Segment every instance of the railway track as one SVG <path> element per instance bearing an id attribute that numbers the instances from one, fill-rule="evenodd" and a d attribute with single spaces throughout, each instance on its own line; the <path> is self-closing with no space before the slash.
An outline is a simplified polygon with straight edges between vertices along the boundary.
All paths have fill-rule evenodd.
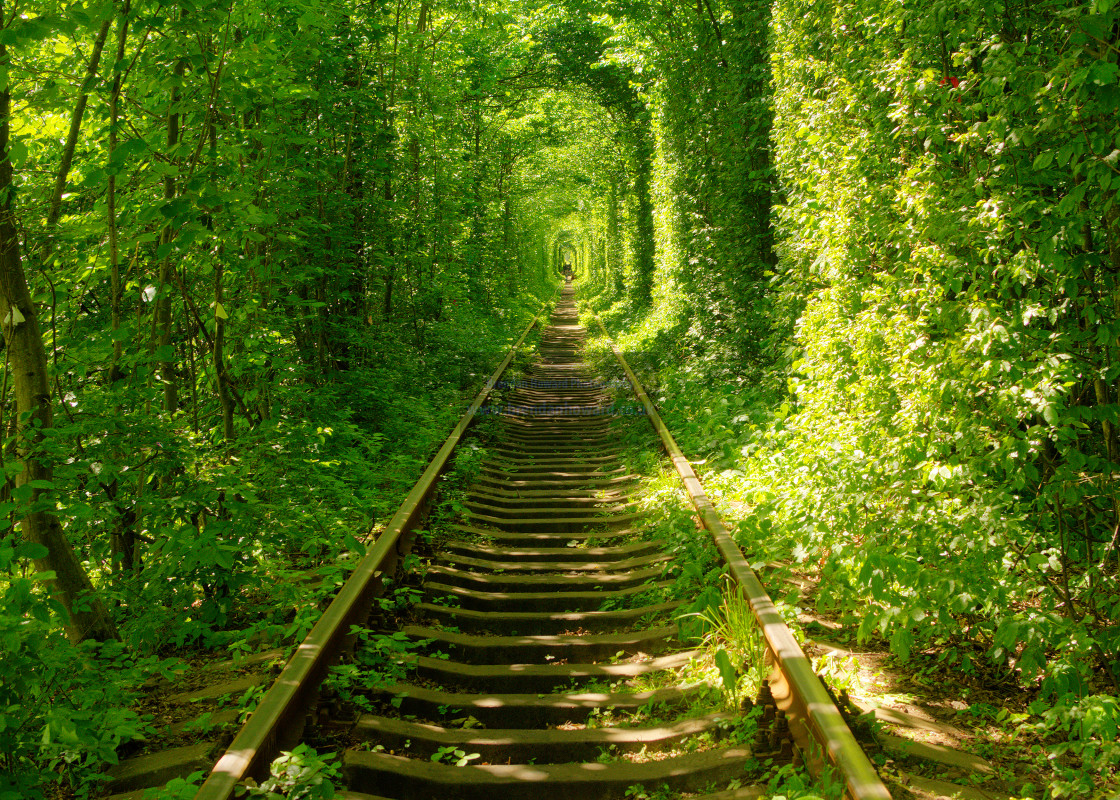
<path id="1" fill-rule="evenodd" d="M 743 776 L 752 748 L 727 746 L 637 763 L 622 756 L 623 752 L 667 750 L 689 737 L 718 734 L 727 714 L 713 713 L 683 720 L 623 727 L 588 725 L 606 708 L 622 719 L 648 706 L 684 707 L 709 687 L 676 685 L 663 679 L 687 663 L 692 653 L 674 645 L 676 629 L 665 613 L 670 604 L 629 604 L 660 577 L 666 557 L 653 542 L 635 540 L 635 526 L 640 520 L 629 495 L 635 478 L 623 467 L 611 419 L 601 411 L 612 402 L 580 359 L 581 334 L 573 302 L 565 296 L 540 344 L 541 360 L 506 400 L 504 430 L 465 501 L 468 513 L 425 576 L 425 600 L 413 608 L 421 622 L 402 629 L 412 640 L 428 642 L 423 652 L 447 654 L 447 660 L 420 654 L 408 681 L 384 688 L 382 698 L 398 704 L 402 718 L 370 714 L 359 719 L 355 733 L 387 751 L 353 747 L 342 758 L 350 790 L 386 798 L 531 798 L 546 789 L 588 798 L 622 797 L 631 786 L 696 791 Z M 625 610 L 602 611 L 605 600 L 621 604 Z"/>
<path id="2" fill-rule="evenodd" d="M 612 400 L 581 358 L 582 330 L 568 283 L 541 339 L 538 362 L 503 402 L 502 429 L 463 504 L 467 511 L 424 576 L 422 599 L 412 607 L 410 623 L 391 636 L 373 637 L 354 649 L 354 626 L 362 626 L 411 543 L 438 477 L 465 429 L 511 360 L 508 355 L 405 502 L 213 768 L 197 800 L 227 800 L 246 779 L 266 777 L 271 759 L 300 741 L 313 708 L 313 734 L 343 731 L 349 746 L 341 757 L 347 795 L 354 800 L 521 799 L 552 791 L 579 798 L 625 798 L 638 790 L 684 793 L 711 800 L 758 796 L 758 761 L 804 760 L 816 771 L 832 767 L 854 799 L 890 797 L 703 493 L 703 489 L 620 354 L 615 352 L 688 490 L 694 505 L 763 631 L 774 670 L 761 697 L 763 724 L 744 739 L 738 712 L 715 708 L 696 713 L 714 689 L 678 678 L 695 654 L 679 641 L 672 614 L 675 604 L 656 595 L 669 555 L 636 533 L 643 520 L 632 499 L 636 478 L 623 464 L 615 419 L 603 412 Z M 365 698 L 366 714 L 329 721 L 318 687 L 338 658 L 374 665 L 368 674 L 350 678 L 350 688 Z"/>

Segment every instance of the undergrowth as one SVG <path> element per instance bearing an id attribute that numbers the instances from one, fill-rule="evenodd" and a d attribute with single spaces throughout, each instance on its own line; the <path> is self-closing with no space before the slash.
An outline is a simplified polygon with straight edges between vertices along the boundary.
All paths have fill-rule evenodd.
<path id="1" fill-rule="evenodd" d="M 1045 534 L 1032 531 L 1018 492 L 979 476 L 967 485 L 936 475 L 912 457 L 913 441 L 839 423 L 833 407 L 799 401 L 810 389 L 773 371 L 735 377 L 722 365 L 698 359 L 681 361 L 679 348 L 662 348 L 658 333 L 673 317 L 637 314 L 620 303 L 612 311 L 621 347 L 628 354 L 655 403 L 744 552 L 770 587 L 780 586 L 783 575 L 801 571 L 821 578 L 816 607 L 851 622 L 855 641 L 881 640 L 904 666 L 930 685 L 962 679 L 978 685 L 1017 685 L 1026 692 L 1018 722 L 1010 726 L 1023 758 L 1051 777 L 1042 786 L 1026 786 L 1024 797 L 1099 796 L 1117 781 L 1115 739 L 1120 713 L 1109 671 L 1115 666 L 1114 629 L 1100 624 L 1120 607 L 1104 578 L 1078 572 L 1072 532 L 1065 548 L 1041 546 Z M 697 535 L 683 520 L 658 532 L 681 554 L 700 546 L 680 541 Z M 677 596 L 690 597 L 685 570 L 700 579 L 707 563 L 701 554 L 693 567 L 676 566 Z M 610 354 L 601 338 L 590 346 L 605 364 Z M 1060 599 L 1079 593 L 1078 614 L 1071 613 Z"/>
<path id="2" fill-rule="evenodd" d="M 162 417 L 118 415 L 114 424 L 131 431 L 135 448 L 151 448 L 160 456 L 149 476 L 152 496 L 135 523 L 145 544 L 134 562 L 100 574 L 98 587 L 119 621 L 123 644 L 69 646 L 56 624 L 61 611 L 29 564 L 42 550 L 6 534 L 0 540 L 0 718 L 0 799 L 33 800 L 51 795 L 84 797 L 97 789 L 121 745 L 151 734 L 160 721 L 132 709 L 144 682 L 162 674 L 176 680 L 186 658 L 289 647 L 303 639 L 366 548 L 378 534 L 511 342 L 508 333 L 524 326 L 541 301 L 530 296 L 516 314 L 474 320 L 470 337 L 446 323 L 433 332 L 430 353 L 444 353 L 439 366 L 409 355 L 407 343 L 384 341 L 379 360 L 342 372 L 310 393 L 302 382 L 282 382 L 271 388 L 271 415 L 240 435 L 236 453 L 186 429 L 164 426 Z M 115 480 L 111 447 L 91 440 L 55 477 L 60 486 L 73 480 L 85 488 L 67 495 L 74 503 L 58 507 L 71 537 L 90 541 L 90 558 L 109 567 L 108 539 L 97 527 L 117 515 L 103 496 L 103 486 Z M 434 518 L 456 513 L 463 487 L 477 474 L 491 420 L 484 416 L 457 454 Z M 401 605 L 415 600 L 414 588 L 403 582 L 391 587 L 384 603 Z M 532 359 L 522 351 L 507 374 L 514 376 Z M 395 641 L 373 638 L 370 648 L 384 650 Z M 539 327 L 522 348 L 533 349 Z M 90 395 L 87 412 L 100 401 Z"/>

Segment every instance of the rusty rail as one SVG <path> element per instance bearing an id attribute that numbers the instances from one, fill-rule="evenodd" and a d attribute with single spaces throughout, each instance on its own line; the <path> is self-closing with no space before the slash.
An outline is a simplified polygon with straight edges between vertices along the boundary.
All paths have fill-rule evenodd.
<path id="1" fill-rule="evenodd" d="M 361 623 L 368 614 L 373 600 L 382 590 L 381 576 L 394 573 L 398 558 L 410 551 L 412 530 L 427 512 L 427 505 L 438 478 L 463 434 L 545 309 L 557 297 L 555 293 L 545 302 L 475 398 L 386 527 L 374 542 L 295 653 L 215 766 L 195 796 L 195 800 L 229 800 L 240 782 L 250 776 L 261 777 L 276 756 L 299 741 L 308 712 L 330 665 L 346 647 L 352 625 Z"/>
<path id="2" fill-rule="evenodd" d="M 595 320 L 628 378 L 649 419 L 682 480 L 703 526 L 707 529 L 730 572 L 747 599 L 768 647 L 768 656 L 776 668 L 770 678 L 770 686 L 778 706 L 786 712 L 792 733 L 811 765 L 822 754 L 839 773 L 850 800 L 890 800 L 890 794 L 855 738 L 759 579 L 708 498 L 696 474 L 657 412 L 652 402 L 600 319 L 595 315 Z"/>

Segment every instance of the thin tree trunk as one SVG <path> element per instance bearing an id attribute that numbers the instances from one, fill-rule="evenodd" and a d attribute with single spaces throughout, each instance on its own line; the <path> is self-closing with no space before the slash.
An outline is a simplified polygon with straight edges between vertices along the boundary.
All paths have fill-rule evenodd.
<path id="1" fill-rule="evenodd" d="M 383 187 L 383 198 L 385 202 L 385 212 L 388 218 L 385 230 L 388 266 L 384 277 L 383 316 L 387 319 L 391 315 L 393 304 L 393 287 L 395 275 L 395 240 L 393 228 L 392 209 L 394 198 L 394 190 L 392 178 L 392 170 L 388 168 L 385 172 Z M 387 114 L 385 120 L 386 130 L 391 131 L 394 124 L 393 118 L 396 100 L 397 80 L 403 6 L 403 0 L 397 0 L 393 32 L 393 47 L 388 94 Z"/>
<path id="2" fill-rule="evenodd" d="M 52 464 L 39 450 L 46 431 L 52 427 L 53 415 L 47 371 L 47 359 L 36 312 L 23 269 L 12 194 L 13 170 L 9 155 L 10 93 L 6 86 L 0 92 L 0 221 L 0 312 L 13 382 L 19 433 L 17 451 L 24 468 L 15 481 L 16 489 L 27 487 L 29 506 L 34 507 L 53 482 Z M 28 511 L 21 521 L 21 529 L 28 540 L 44 546 L 47 555 L 34 561 L 38 570 L 55 574 L 48 584 L 69 614 L 63 625 L 71 641 L 119 639 L 117 631 L 102 602 L 94 595 L 91 582 L 83 569 L 56 516 L 47 510 Z M 10 62 L 5 44 L 0 44 L 0 69 L 7 73 Z M 0 28 L 4 22 L 4 0 L 0 0 Z"/>
<path id="3" fill-rule="evenodd" d="M 224 339 L 227 314 L 224 309 L 223 278 L 223 265 L 220 254 L 215 266 L 214 281 L 215 313 L 215 333 L 213 347 L 213 356 L 217 391 L 221 408 L 223 427 L 223 435 L 227 442 L 232 442 L 235 436 L 234 423 L 234 405 L 228 389 L 224 357 Z"/>
<path id="4" fill-rule="evenodd" d="M 612 179 L 610 183 L 608 217 L 608 272 L 613 278 L 613 287 L 615 296 L 620 296 L 624 290 L 624 284 L 620 222 L 618 210 L 618 180 Z"/>
<path id="5" fill-rule="evenodd" d="M 651 302 L 655 255 L 653 208 L 651 193 L 653 146 L 649 138 L 649 133 L 639 125 L 635 125 L 635 165 L 634 190 L 636 199 L 634 283 L 630 288 L 639 307 L 647 307 Z"/>
<path id="6" fill-rule="evenodd" d="M 108 177 L 107 204 L 111 277 L 111 306 L 113 338 L 113 353 L 107 381 L 114 382 L 119 378 L 119 365 L 123 352 L 123 343 L 117 334 L 121 323 L 121 305 L 122 295 L 116 205 L 116 175 L 111 171 Z M 119 102 L 121 92 L 122 76 L 120 70 L 115 68 L 109 103 L 110 118 L 108 159 L 111 163 L 118 142 Z M 121 12 L 118 33 L 115 64 L 119 65 L 124 58 L 128 32 L 128 16 L 131 4 L 129 0 L 125 0 Z"/>
<path id="7" fill-rule="evenodd" d="M 47 230 L 53 229 L 61 215 L 61 202 L 69 172 L 72 164 L 76 143 L 83 119 L 89 96 L 95 81 L 100 60 L 112 21 L 112 14 L 102 24 L 98 32 L 78 97 L 71 114 L 70 125 L 56 176 L 47 219 Z"/>
<path id="8" fill-rule="evenodd" d="M 224 246 L 219 249 L 214 270 L 214 298 L 215 332 L 212 344 L 212 355 L 215 374 L 215 383 L 221 410 L 223 435 L 227 442 L 231 442 L 235 439 L 234 416 L 235 406 L 230 391 L 224 356 L 224 346 L 226 322 L 228 315 L 224 306 Z M 213 100 L 217 92 L 212 91 L 212 100 L 208 115 L 209 156 L 212 175 L 216 175 L 218 168 L 217 131 L 215 116 L 212 112 Z M 199 327 L 205 336 L 205 329 L 200 319 Z M 212 221 L 207 225 L 212 229 Z M 184 286 L 184 298 L 186 294 Z"/>
<path id="9" fill-rule="evenodd" d="M 178 389 L 173 357 L 165 355 L 171 344 L 171 290 L 173 263 L 168 254 L 161 262 L 158 283 L 155 312 L 156 344 L 161 353 L 158 359 L 160 380 L 163 386 L 164 410 L 169 416 L 178 410 Z M 179 143 L 180 129 L 180 115 L 176 107 L 179 99 L 179 87 L 177 81 L 170 93 L 166 142 L 168 154 L 173 163 L 178 162 L 174 152 Z M 176 197 L 176 182 L 173 173 L 164 177 L 164 200 L 171 201 Z M 174 235 L 173 226 L 169 221 L 163 228 L 160 239 L 161 245 L 169 245 Z M 175 64 L 174 75 L 180 79 L 185 75 L 186 62 L 181 59 Z"/>

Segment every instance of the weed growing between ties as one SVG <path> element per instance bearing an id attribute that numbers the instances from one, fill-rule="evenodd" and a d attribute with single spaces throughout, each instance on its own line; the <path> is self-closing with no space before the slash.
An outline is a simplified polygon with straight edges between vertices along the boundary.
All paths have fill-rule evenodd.
<path id="1" fill-rule="evenodd" d="M 452 745 L 439 747 L 429 758 L 432 762 L 439 763 L 445 763 L 460 767 L 466 766 L 482 756 L 478 753 L 469 753 L 461 748 Z"/>
<path id="2" fill-rule="evenodd" d="M 337 795 L 335 784 L 341 781 L 341 769 L 334 753 L 320 754 L 306 745 L 300 744 L 291 751 L 283 753 L 270 764 L 270 777 L 257 786 L 249 784 L 245 797 L 272 800 L 279 798 L 286 800 L 329 800 Z"/>
<path id="3" fill-rule="evenodd" d="M 767 667 L 764 659 L 766 647 L 762 634 L 747 602 L 737 588 L 727 586 L 721 603 L 709 605 L 701 611 L 691 611 L 679 618 L 681 626 L 688 622 L 687 633 L 682 629 L 682 638 L 690 636 L 699 638 L 701 652 L 708 656 L 718 671 L 722 688 L 734 706 L 757 695 L 763 683 Z"/>
<path id="4" fill-rule="evenodd" d="M 341 767 L 337 755 L 332 752 L 321 754 L 307 744 L 301 744 L 277 757 L 270 765 L 268 778 L 259 783 L 249 778 L 237 794 L 237 798 L 258 798 L 262 800 L 329 800 L 338 796 L 337 784 L 341 783 Z M 183 778 L 174 778 L 163 786 L 145 790 L 142 795 L 143 800 L 192 800 L 206 777 L 205 773 L 197 771 Z"/>
<path id="5" fill-rule="evenodd" d="M 803 769 L 787 763 L 777 763 L 771 758 L 752 759 L 745 766 L 742 776 L 725 784 L 711 783 L 699 792 L 681 792 L 673 790 L 666 784 L 653 787 L 634 785 L 627 788 L 624 797 L 636 800 L 688 800 L 721 792 L 735 792 L 752 786 L 763 793 L 758 796 L 774 800 L 844 800 L 845 786 L 829 772 L 818 779 L 811 779 Z"/>

